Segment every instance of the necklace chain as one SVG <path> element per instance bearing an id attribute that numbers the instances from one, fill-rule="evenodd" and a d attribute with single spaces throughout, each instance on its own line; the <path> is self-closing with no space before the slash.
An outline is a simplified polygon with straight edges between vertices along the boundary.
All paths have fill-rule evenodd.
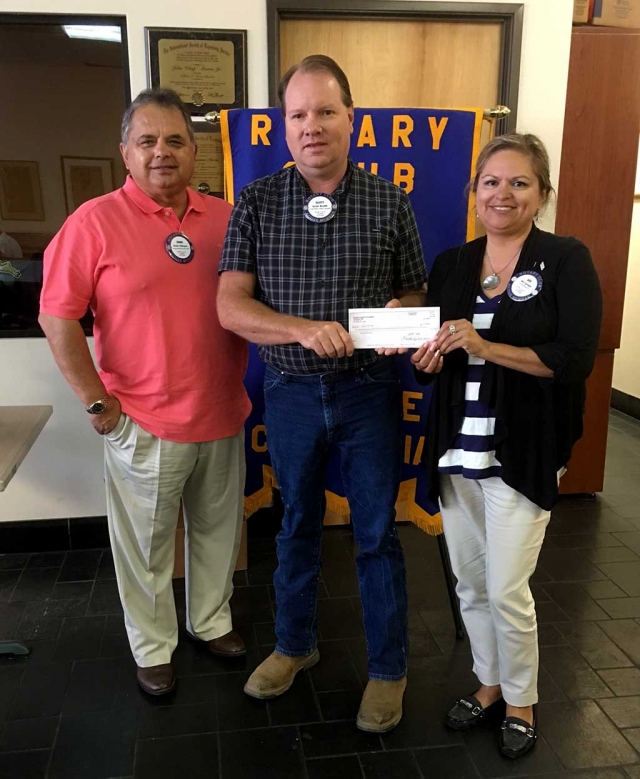
<path id="1" fill-rule="evenodd" d="M 485 249 L 485 253 L 491 269 L 494 275 L 499 278 L 501 273 L 516 259 L 522 250 L 522 246 L 521 245 L 513 256 L 502 269 L 496 272 L 494 267 L 487 246 Z"/>

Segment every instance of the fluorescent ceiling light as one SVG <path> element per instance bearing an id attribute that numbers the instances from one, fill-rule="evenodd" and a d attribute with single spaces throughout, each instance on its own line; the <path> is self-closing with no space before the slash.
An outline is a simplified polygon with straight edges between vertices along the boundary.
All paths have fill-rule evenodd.
<path id="1" fill-rule="evenodd" d="M 93 25 L 63 25 L 66 34 L 71 38 L 94 40 L 100 40 L 121 43 L 121 29 L 117 26 Z"/>

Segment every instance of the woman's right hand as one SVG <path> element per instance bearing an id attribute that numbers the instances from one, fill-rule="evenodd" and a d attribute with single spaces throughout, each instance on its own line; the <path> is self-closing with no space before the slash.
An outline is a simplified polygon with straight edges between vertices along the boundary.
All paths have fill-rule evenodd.
<path id="1" fill-rule="evenodd" d="M 436 346 L 435 342 L 427 342 L 416 350 L 411 357 L 411 361 L 416 369 L 429 374 L 439 373 L 442 369 L 443 365 L 443 358 Z"/>

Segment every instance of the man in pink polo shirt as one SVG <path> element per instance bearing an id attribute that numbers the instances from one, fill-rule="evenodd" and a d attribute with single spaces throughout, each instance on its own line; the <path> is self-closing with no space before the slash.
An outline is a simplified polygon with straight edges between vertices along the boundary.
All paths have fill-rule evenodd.
<path id="1" fill-rule="evenodd" d="M 240 541 L 245 470 L 243 427 L 251 406 L 242 382 L 248 358 L 246 341 L 221 328 L 216 312 L 217 268 L 231 208 L 226 202 L 187 189 L 195 167 L 196 149 L 191 118 L 176 93 L 166 89 L 144 90 L 123 114 L 121 152 L 130 175 L 121 189 L 83 204 L 67 220 L 46 251 L 40 320 L 59 368 L 88 413 L 88 420 L 104 439 L 109 529 L 119 590 L 140 686 L 155 696 L 171 691 L 176 683 L 171 658 L 179 637 L 172 586 L 175 531 L 182 497 L 187 539 L 187 631 L 207 644 L 214 654 L 229 657 L 245 654 L 243 639 L 233 630 L 229 606 L 233 572 Z M 95 317 L 96 371 L 79 321 L 90 305 Z"/>

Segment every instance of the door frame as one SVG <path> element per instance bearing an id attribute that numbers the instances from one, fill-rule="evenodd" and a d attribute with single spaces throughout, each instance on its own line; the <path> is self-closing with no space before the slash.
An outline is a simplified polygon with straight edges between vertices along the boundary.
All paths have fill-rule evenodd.
<path id="1" fill-rule="evenodd" d="M 277 106 L 277 88 L 280 76 L 280 21 L 295 19 L 343 19 L 444 21 L 455 22 L 499 22 L 501 26 L 501 49 L 499 83 L 499 102 L 511 109 L 510 115 L 498 123 L 496 134 L 516 131 L 524 7 L 524 3 L 498 3 L 432 2 L 428 0 L 267 0 L 268 63 L 269 71 L 269 105 Z"/>

